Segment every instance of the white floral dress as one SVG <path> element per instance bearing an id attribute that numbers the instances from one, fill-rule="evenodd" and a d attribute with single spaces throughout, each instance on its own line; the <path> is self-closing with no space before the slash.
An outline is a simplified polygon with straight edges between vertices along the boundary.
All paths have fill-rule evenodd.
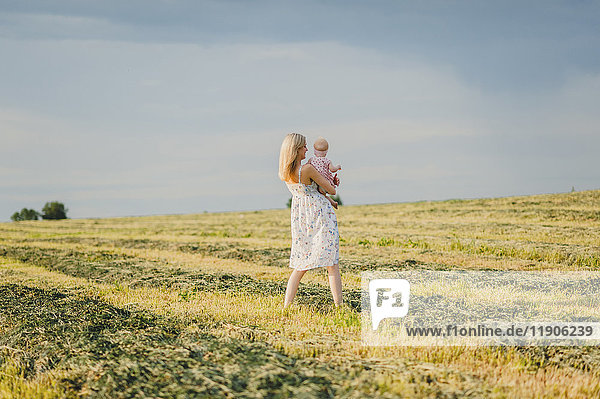
<path id="1" fill-rule="evenodd" d="M 292 243 L 290 261 L 290 267 L 301 271 L 319 267 L 332 266 L 339 263 L 339 235 L 336 214 L 330 202 L 321 194 L 317 190 L 317 185 L 314 181 L 308 186 L 300 182 L 300 170 L 298 176 L 299 183 L 286 183 L 292 195 L 291 210 L 291 223 Z"/>

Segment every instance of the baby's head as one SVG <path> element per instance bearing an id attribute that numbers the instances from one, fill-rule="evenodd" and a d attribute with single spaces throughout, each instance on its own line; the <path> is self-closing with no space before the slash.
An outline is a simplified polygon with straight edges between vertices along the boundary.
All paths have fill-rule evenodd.
<path id="1" fill-rule="evenodd" d="M 326 156 L 328 149 L 328 144 L 327 140 L 322 137 L 319 137 L 314 143 L 314 151 L 316 156 L 318 157 L 322 157 Z"/>

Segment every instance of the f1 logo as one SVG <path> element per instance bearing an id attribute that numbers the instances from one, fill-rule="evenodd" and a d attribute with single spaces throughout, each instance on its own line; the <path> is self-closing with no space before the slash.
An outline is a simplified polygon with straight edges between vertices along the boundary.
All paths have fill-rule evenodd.
<path id="1" fill-rule="evenodd" d="M 404 279 L 374 279 L 369 282 L 369 290 L 372 320 L 372 326 L 373 330 L 377 330 L 379 323 L 385 318 L 401 318 L 407 315 L 409 306 L 410 288 L 410 283 Z"/>

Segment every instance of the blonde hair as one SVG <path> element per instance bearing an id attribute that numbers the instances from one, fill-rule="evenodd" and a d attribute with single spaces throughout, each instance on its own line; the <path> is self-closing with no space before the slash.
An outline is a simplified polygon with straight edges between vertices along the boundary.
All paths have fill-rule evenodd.
<path id="1" fill-rule="evenodd" d="M 286 135 L 281 146 L 279 162 L 279 178 L 284 181 L 290 181 L 296 170 L 299 166 L 300 160 L 297 159 L 299 150 L 306 145 L 306 139 L 303 135 L 296 133 L 291 133 Z"/>

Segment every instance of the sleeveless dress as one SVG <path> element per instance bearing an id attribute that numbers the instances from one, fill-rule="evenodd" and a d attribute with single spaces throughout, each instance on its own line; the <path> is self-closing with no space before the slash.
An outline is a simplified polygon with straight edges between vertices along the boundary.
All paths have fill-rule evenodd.
<path id="1" fill-rule="evenodd" d="M 336 214 L 330 202 L 321 194 L 317 190 L 317 185 L 314 181 L 309 185 L 304 185 L 300 179 L 301 170 L 299 170 L 298 177 L 299 183 L 286 183 L 289 190 L 292 194 L 291 211 L 291 223 L 292 243 L 290 259 L 290 267 L 300 271 L 307 270 L 319 267 L 332 266 L 339 263 L 339 235 Z"/>

